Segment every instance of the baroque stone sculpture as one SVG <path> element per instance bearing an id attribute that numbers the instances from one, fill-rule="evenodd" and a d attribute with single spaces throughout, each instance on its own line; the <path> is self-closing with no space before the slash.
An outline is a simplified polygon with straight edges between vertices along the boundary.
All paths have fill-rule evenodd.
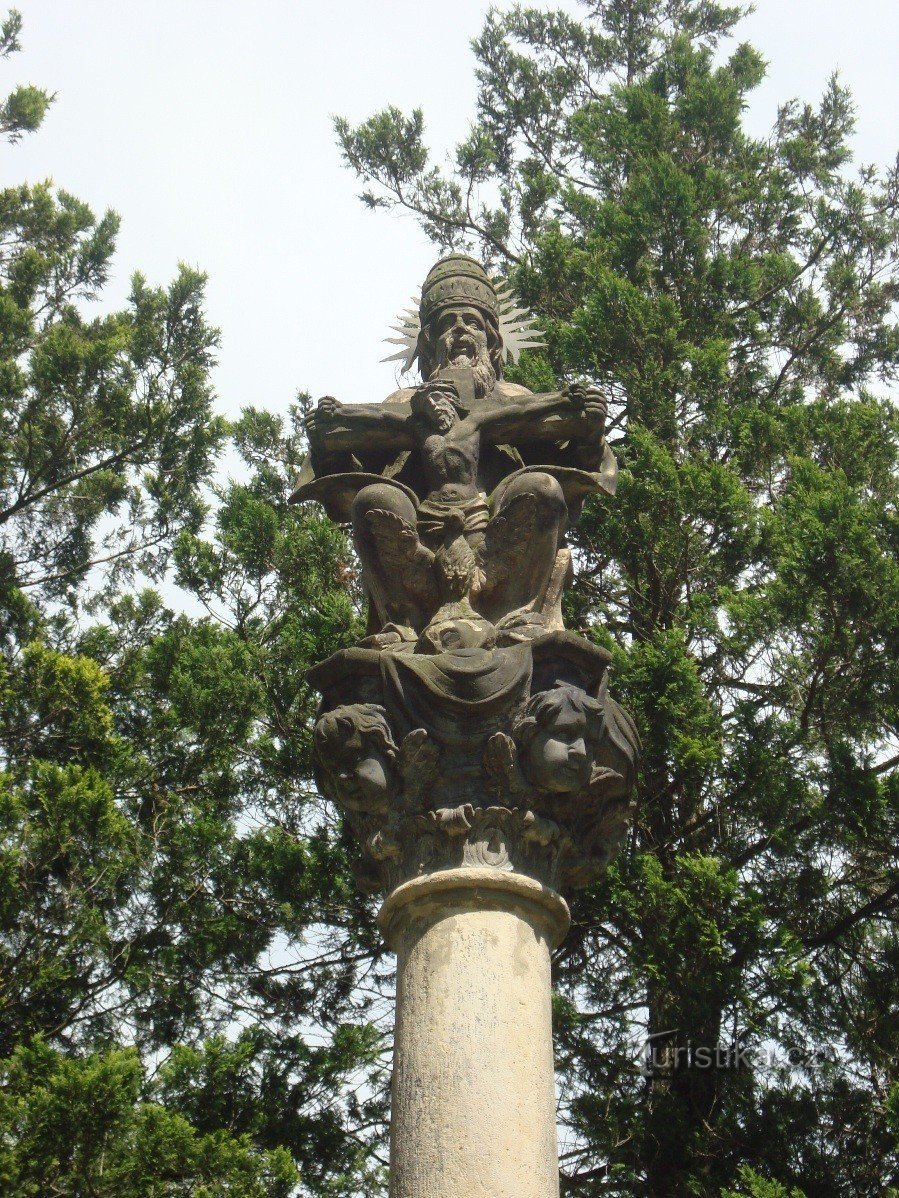
<path id="1" fill-rule="evenodd" d="M 314 734 L 315 769 L 321 790 L 345 812 L 362 846 L 357 876 L 364 889 L 389 893 L 409 879 L 466 866 L 515 872 L 559 891 L 589 883 L 606 867 L 630 822 L 639 742 L 631 717 L 608 695 L 608 653 L 563 626 L 561 599 L 573 573 L 565 535 L 589 494 L 614 495 L 617 464 L 605 438 L 606 407 L 601 392 L 585 386 L 539 395 L 503 379 L 503 358 L 539 342 L 528 318 L 472 258 L 454 253 L 436 264 L 425 280 L 418 311 L 409 313 L 397 330 L 406 367 L 417 360 L 424 382 L 396 392 L 382 403 L 345 405 L 325 396 L 307 420 L 310 449 L 291 501 L 318 500 L 332 519 L 351 526 L 369 603 L 369 633 L 358 646 L 338 652 L 309 672 L 323 699 Z"/>

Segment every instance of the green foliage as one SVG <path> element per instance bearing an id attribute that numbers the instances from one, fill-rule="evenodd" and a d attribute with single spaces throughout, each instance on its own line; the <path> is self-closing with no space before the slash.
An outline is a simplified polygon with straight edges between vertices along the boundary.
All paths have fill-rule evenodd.
<path id="1" fill-rule="evenodd" d="M 722 1190 L 720 1198 L 804 1198 L 803 1192 L 797 1188 L 793 1187 L 789 1190 L 775 1181 L 767 1180 L 750 1168 L 743 1166 L 739 1171 L 740 1190 Z"/>
<path id="2" fill-rule="evenodd" d="M 203 313 L 204 276 L 184 266 L 169 288 L 152 288 L 135 275 L 128 310 L 103 317 L 85 317 L 82 304 L 97 296 L 107 278 L 120 218 L 110 211 L 98 220 L 85 203 L 42 183 L 2 190 L 0 200 L 0 550 L 6 579 L 18 587 L 40 588 L 44 597 L 73 600 L 78 583 L 94 565 L 104 564 L 117 582 L 137 568 L 154 575 L 165 568 L 171 541 L 182 528 L 198 528 L 204 512 L 198 490 L 224 437 L 223 420 L 212 416 L 209 372 L 218 334 L 206 325 Z M 21 129 L 40 122 L 40 102 L 20 89 L 0 110 L 0 124 Z M 11 47 L 18 24 L 13 23 L 6 45 Z"/>
<path id="3" fill-rule="evenodd" d="M 198 528 L 205 510 L 198 491 L 224 436 L 224 422 L 212 415 L 208 376 L 217 334 L 206 325 L 202 311 L 204 276 L 184 266 L 169 288 L 151 288 L 136 274 L 127 311 L 89 320 L 82 312 L 83 303 L 96 297 L 107 276 L 120 220 L 110 211 L 98 221 L 87 206 L 66 193 L 44 184 L 7 189 L 0 194 L 0 498 L 0 548 L 6 573 L 19 587 L 73 603 L 78 585 L 94 566 L 104 566 L 115 584 L 137 569 L 158 576 L 165 568 L 173 539 L 180 530 Z"/>
<path id="4" fill-rule="evenodd" d="M 377 1141 L 385 1115 L 384 1036 L 354 984 L 364 974 L 378 979 L 370 912 L 353 887 L 339 823 L 309 784 L 309 736 L 316 701 L 303 680 L 310 664 L 358 636 L 358 586 L 344 537 L 319 514 L 286 507 L 303 448 L 300 403 L 286 420 L 248 409 L 230 431 L 212 411 L 210 376 L 216 339 L 203 314 L 203 276 L 183 266 L 171 286 L 157 289 L 136 275 L 126 310 L 101 317 L 87 315 L 108 276 L 119 220 L 112 212 L 99 219 L 75 197 L 42 183 L 0 193 L 0 1074 L 0 1190 L 8 1195 L 195 1196 L 346 1195 L 378 1188 L 384 1177 Z M 19 91 L 0 113 L 9 141 L 40 119 L 38 99 Z M 216 486 L 211 472 L 227 430 L 243 463 L 241 484 Z M 166 576 L 169 595 L 180 582 L 192 614 L 173 612 L 147 583 Z M 20 19 L 12 13 L 0 31 L 0 56 L 16 51 Z"/>
<path id="5" fill-rule="evenodd" d="M 147 1083 L 137 1051 L 120 1048 L 79 1058 L 61 1055 L 39 1039 L 15 1051 L 2 1070 L 3 1086 L 0 1092 L 0 1122 L 6 1133 L 0 1152 L 0 1177 L 6 1193 L 34 1197 L 48 1193 L 94 1195 L 98 1198 L 155 1198 L 184 1192 L 202 1198 L 288 1198 L 298 1177 L 287 1149 L 255 1150 L 249 1136 L 223 1126 L 204 1133 L 178 1112 L 153 1100 L 160 1086 Z"/>
<path id="6" fill-rule="evenodd" d="M 741 115 L 765 68 L 756 49 L 729 41 L 741 11 L 706 0 L 607 0 L 576 16 L 519 6 L 490 13 L 474 47 L 479 88 L 477 118 L 448 171 L 434 164 L 425 141 L 423 116 L 388 110 L 357 127 L 336 123 L 345 159 L 365 183 L 369 204 L 413 212 L 438 245 L 480 252 L 499 267 L 547 331 L 547 351 L 525 356 L 513 377 L 538 389 L 585 377 L 606 391 L 621 474 L 615 501 L 588 504 L 574 539 L 579 570 L 567 617 L 614 651 L 616 692 L 637 717 L 645 747 L 640 816 L 627 850 L 604 879 L 576 900 L 574 929 L 557 956 L 557 1040 L 567 1141 L 561 1182 L 567 1195 L 864 1195 L 890 1191 L 899 1178 L 893 1095 L 899 1049 L 888 1013 L 897 1003 L 899 684 L 899 421 L 892 395 L 899 371 L 899 178 L 852 162 L 853 102 L 834 77 L 817 105 L 788 101 L 766 140 L 747 135 Z M 655 1051 L 641 1076 L 638 1048 L 649 1036 Z M 699 1049 L 720 1049 L 720 1062 L 704 1068 Z"/>
<path id="7" fill-rule="evenodd" d="M 14 144 L 26 133 L 35 131 L 41 124 L 53 97 L 41 89 L 28 85 L 21 85 L 13 90 L 0 104 L 0 137 L 5 137 L 7 141 Z M 0 59 L 6 59 L 21 48 L 19 37 L 22 26 L 21 14 L 14 8 L 0 24 Z"/>
<path id="8" fill-rule="evenodd" d="M 384 1171 L 375 1144 L 385 1110 L 384 1038 L 353 989 L 361 970 L 372 972 L 372 918 L 353 886 L 339 826 L 309 786 L 309 734 L 316 700 L 302 680 L 307 666 L 360 634 L 351 594 L 358 589 L 344 539 L 321 515 L 286 506 L 300 449 L 294 427 L 248 412 L 235 429 L 247 461 L 246 482 L 220 490 L 216 523 L 208 538 L 181 529 L 173 554 L 179 579 L 211 610 L 207 617 L 174 614 L 151 589 L 120 596 L 82 630 L 56 617 L 48 620 L 10 591 L 2 692 L 4 770 L 0 792 L 0 1029 L 0 1056 L 15 1082 L 16 1105 L 0 1108 L 11 1193 L 37 1193 L 51 1183 L 73 1193 L 295 1193 L 295 1170 L 303 1193 L 338 1196 L 377 1184 Z M 71 1159 L 56 1161 L 56 1138 L 42 1130 L 46 1085 L 71 1105 Z M 110 1070 L 125 1070 L 130 1079 L 107 1116 L 104 1096 Z M 35 1044 L 53 1056 L 45 1087 Z"/>

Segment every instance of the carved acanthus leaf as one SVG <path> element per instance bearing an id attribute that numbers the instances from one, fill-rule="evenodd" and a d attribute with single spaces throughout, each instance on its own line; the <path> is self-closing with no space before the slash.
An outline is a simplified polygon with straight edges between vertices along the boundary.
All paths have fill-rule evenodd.
<path id="1" fill-rule="evenodd" d="M 475 810 L 471 804 L 464 804 L 454 808 L 442 808 L 430 812 L 429 816 L 438 830 L 452 837 L 467 835 L 474 825 L 475 817 Z"/>
<path id="2" fill-rule="evenodd" d="M 377 861 L 384 861 L 401 858 L 402 852 L 402 845 L 393 828 L 389 824 L 369 838 L 367 844 L 369 855 Z"/>
<path id="3" fill-rule="evenodd" d="M 522 832 L 524 840 L 537 844 L 543 847 L 550 845 L 560 837 L 560 828 L 558 824 L 551 820 L 540 817 L 533 810 L 527 810 L 522 817 Z"/>

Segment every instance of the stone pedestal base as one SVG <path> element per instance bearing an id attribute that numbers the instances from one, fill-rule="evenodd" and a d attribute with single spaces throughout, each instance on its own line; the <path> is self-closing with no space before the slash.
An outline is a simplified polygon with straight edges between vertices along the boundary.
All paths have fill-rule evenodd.
<path id="1" fill-rule="evenodd" d="M 550 952 L 564 937 L 570 920 L 566 903 L 556 892 L 523 875 L 484 867 L 447 870 L 413 879 L 391 892 L 378 917 L 387 942 L 398 956 L 397 996 L 391 1127 L 391 1198 L 556 1198 L 559 1192 L 551 1017 Z"/>

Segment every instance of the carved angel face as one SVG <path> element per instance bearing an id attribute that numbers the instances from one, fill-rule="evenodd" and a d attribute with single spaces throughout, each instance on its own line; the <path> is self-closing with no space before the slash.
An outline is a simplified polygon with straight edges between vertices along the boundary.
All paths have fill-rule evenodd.
<path id="1" fill-rule="evenodd" d="M 590 781 L 595 761 L 596 747 L 602 735 L 604 720 L 600 703 L 576 688 L 567 686 L 536 694 L 530 701 L 517 732 L 527 777 L 538 790 L 555 793 L 575 793 L 584 789 Z"/>
<path id="2" fill-rule="evenodd" d="M 373 813 L 383 810 L 394 788 L 394 761 L 396 750 L 383 708 L 372 704 L 356 704 L 339 707 L 327 713 L 318 721 L 314 733 L 314 754 L 325 791 L 333 800 L 348 810 Z"/>
<path id="3" fill-rule="evenodd" d="M 540 789 L 555 792 L 574 792 L 582 789 L 589 783 L 594 759 L 593 750 L 587 738 L 587 721 L 583 712 L 570 710 L 560 714 L 550 725 L 538 729 L 531 743 L 529 753 L 529 772 L 534 783 Z"/>
<path id="4" fill-rule="evenodd" d="M 372 737 L 354 729 L 351 735 L 334 747 L 334 755 L 331 770 L 342 804 L 351 810 L 370 811 L 382 807 L 389 795 L 390 786 L 391 764 Z"/>

